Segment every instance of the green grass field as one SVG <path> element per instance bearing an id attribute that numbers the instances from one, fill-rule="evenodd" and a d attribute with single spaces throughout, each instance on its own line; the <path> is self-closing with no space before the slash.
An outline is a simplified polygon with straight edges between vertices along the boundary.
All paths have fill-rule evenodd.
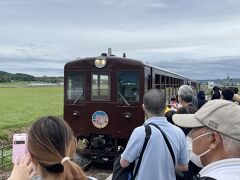
<path id="1" fill-rule="evenodd" d="M 29 88 L 25 88 L 0 88 L 0 140 L 6 141 L 10 133 L 18 132 L 22 127 L 27 127 L 35 121 L 38 117 L 43 116 L 50 115 L 63 116 L 63 87 L 41 87 Z"/>

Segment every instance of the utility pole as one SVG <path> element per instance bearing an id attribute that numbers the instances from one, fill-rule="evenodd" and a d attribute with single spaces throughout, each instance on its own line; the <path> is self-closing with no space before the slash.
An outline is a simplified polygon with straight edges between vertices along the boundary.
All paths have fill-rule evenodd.
<path id="1" fill-rule="evenodd" d="M 229 73 L 227 73 L 227 86 L 229 86 L 230 82 Z"/>

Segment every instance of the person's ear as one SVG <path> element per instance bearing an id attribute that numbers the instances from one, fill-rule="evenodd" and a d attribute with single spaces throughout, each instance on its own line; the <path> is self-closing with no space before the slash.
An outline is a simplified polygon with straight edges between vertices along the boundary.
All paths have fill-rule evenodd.
<path id="1" fill-rule="evenodd" d="M 212 138 L 210 146 L 210 149 L 214 150 L 215 149 L 222 145 L 222 139 L 219 133 L 215 132 L 213 132 L 212 135 L 211 139 Z"/>
<path id="2" fill-rule="evenodd" d="M 142 108 L 145 113 L 146 108 L 145 110 L 145 106 L 146 105 L 142 104 Z"/>

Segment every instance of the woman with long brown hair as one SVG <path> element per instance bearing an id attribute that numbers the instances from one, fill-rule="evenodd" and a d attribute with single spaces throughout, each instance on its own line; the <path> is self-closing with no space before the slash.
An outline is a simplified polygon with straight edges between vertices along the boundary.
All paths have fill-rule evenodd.
<path id="1" fill-rule="evenodd" d="M 43 117 L 37 120 L 31 127 L 28 133 L 28 150 L 31 158 L 24 158 L 19 164 L 15 164 L 15 166 L 11 175 L 10 180 L 21 179 L 21 175 L 24 171 L 22 170 L 28 171 L 26 174 L 22 175 L 23 179 L 28 175 L 33 177 L 32 168 L 33 166 L 36 172 L 36 173 L 40 175 L 43 180 L 49 180 L 47 179 L 56 180 L 74 180 L 72 179 L 86 180 L 87 178 L 84 173 L 82 169 L 75 163 L 71 159 L 75 152 L 77 143 L 72 131 L 68 124 L 63 120 L 57 117 L 50 116 L 46 117 Z"/>

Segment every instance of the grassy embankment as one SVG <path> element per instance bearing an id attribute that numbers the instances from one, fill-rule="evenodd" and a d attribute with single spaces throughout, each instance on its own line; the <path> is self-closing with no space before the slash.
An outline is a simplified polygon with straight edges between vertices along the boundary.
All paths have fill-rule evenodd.
<path id="1" fill-rule="evenodd" d="M 0 88 L 0 142 L 10 143 L 12 134 L 18 132 L 26 131 L 26 127 L 27 129 L 39 116 L 54 115 L 59 116 L 63 115 L 63 87 L 40 87 L 30 88 L 24 87 L 26 88 Z"/>

